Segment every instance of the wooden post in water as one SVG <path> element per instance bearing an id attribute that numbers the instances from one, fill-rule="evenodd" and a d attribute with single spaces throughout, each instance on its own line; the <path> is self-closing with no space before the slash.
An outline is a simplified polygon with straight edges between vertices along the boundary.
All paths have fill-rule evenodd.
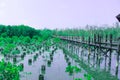
<path id="1" fill-rule="evenodd" d="M 98 64 L 100 68 L 101 55 L 101 35 L 99 35 L 99 52 L 98 50 L 99 55 L 98 53 L 99 57 Z"/>
<path id="2" fill-rule="evenodd" d="M 112 48 L 111 50 L 112 46 L 112 34 L 110 34 L 110 48 L 109 52 L 110 50 L 109 57 L 109 61 L 108 65 L 109 65 L 108 69 L 110 73 L 111 67 L 111 58 Z"/>
<path id="3" fill-rule="evenodd" d="M 108 42 L 107 38 L 108 40 L 108 35 L 105 35 L 105 44 L 106 42 L 105 46 L 107 46 L 107 40 Z M 107 52 L 105 55 L 105 69 L 106 71 L 106 66 L 107 56 Z"/>
<path id="4" fill-rule="evenodd" d="M 73 37 L 72 35 L 72 39 L 73 41 Z"/>
<path id="5" fill-rule="evenodd" d="M 93 45 L 94 41 L 92 37 L 92 41 L 91 41 Z"/>
<path id="6" fill-rule="evenodd" d="M 77 46 L 76 49 L 77 49 L 76 54 L 77 52 L 77 56 L 79 56 L 79 46 Z"/>
<path id="7" fill-rule="evenodd" d="M 90 45 L 91 39 L 89 35 L 88 42 L 88 63 L 89 65 L 90 57 Z"/>
<path id="8" fill-rule="evenodd" d="M 78 41 L 82 40 L 81 39 L 81 37 L 79 35 Z"/>
<path id="9" fill-rule="evenodd" d="M 98 57 L 99 47 L 97 47 L 96 59 L 96 63 L 98 66 Z M 97 34 L 97 38 L 96 45 L 99 44 L 99 34 Z"/>
<path id="10" fill-rule="evenodd" d="M 94 45 L 94 52 L 93 59 L 95 65 L 95 63 L 96 53 L 95 53 L 96 51 L 96 47 Z M 96 34 L 94 34 L 94 44 L 96 44 Z"/>
<path id="11" fill-rule="evenodd" d="M 116 70 L 115 75 L 118 76 L 118 72 L 119 68 L 118 70 L 119 66 L 119 62 L 120 50 L 120 39 L 118 39 L 118 48 L 117 53 L 117 57 Z"/>

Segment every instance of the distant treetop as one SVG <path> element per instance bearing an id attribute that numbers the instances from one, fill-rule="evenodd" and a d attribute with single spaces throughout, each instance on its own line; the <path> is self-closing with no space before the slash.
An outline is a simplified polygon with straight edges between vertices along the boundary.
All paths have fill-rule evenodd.
<path id="1" fill-rule="evenodd" d="M 15 26 L 17 25 L 10 26 L 12 25 L 5 26 L 7 25 L 0 25 L 0 34 L 4 36 L 6 36 L 6 35 L 10 37 L 15 36 L 19 36 L 17 37 L 22 36 L 28 36 L 32 38 L 34 35 L 39 35 L 40 37 L 41 33 L 40 35 L 40 30 L 37 30 L 31 27 L 24 25 L 19 25 Z"/>

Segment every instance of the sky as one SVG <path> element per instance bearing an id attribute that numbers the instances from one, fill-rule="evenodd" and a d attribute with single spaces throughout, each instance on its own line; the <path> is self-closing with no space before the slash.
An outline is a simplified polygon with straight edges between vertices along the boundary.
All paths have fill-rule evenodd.
<path id="1" fill-rule="evenodd" d="M 113 25 L 113 23 L 118 22 L 116 18 L 114 17 L 119 14 L 120 14 L 120 0 L 0 0 L 0 24 L 9 25 L 19 25 L 23 24 L 28 25 L 35 28 L 40 29 L 46 28 L 53 29 L 60 28 L 58 29 L 71 28 L 79 28 L 77 27 L 84 28 L 87 24 L 90 25 L 102 25 L 104 24 Z"/>

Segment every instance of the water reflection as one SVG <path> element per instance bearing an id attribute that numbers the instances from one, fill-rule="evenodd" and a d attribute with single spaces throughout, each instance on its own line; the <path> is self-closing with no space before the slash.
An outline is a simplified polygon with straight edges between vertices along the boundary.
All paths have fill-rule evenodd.
<path id="1" fill-rule="evenodd" d="M 119 57 L 119 53 L 117 53 L 116 51 L 108 50 L 110 49 L 106 50 L 103 51 L 102 49 L 98 48 L 83 47 L 82 45 L 80 46 L 70 43 L 66 44 L 68 46 L 68 48 L 64 47 L 65 44 L 62 45 L 62 46 L 72 53 L 78 55 L 81 60 L 90 65 L 90 67 L 99 69 L 100 70 L 104 70 L 111 73 L 112 75 L 117 76 L 120 80 L 120 76 L 117 75 L 120 75 L 120 65 L 119 67 L 120 62 Z M 79 48 L 79 52 L 78 50 Z"/>
<path id="2" fill-rule="evenodd" d="M 85 75 L 86 71 L 79 66 L 77 62 L 76 62 L 71 58 L 69 56 L 65 55 L 61 49 L 57 49 L 53 47 L 50 47 L 50 50 L 45 51 L 45 50 L 41 48 L 41 50 L 37 51 L 29 52 L 31 53 L 27 54 L 23 52 L 25 56 L 24 55 L 24 59 L 22 55 L 22 57 L 17 57 L 15 61 L 17 62 L 14 64 L 21 65 L 22 65 L 23 69 L 22 71 L 21 69 L 20 76 L 21 79 L 19 80 L 39 80 L 43 78 L 45 79 L 43 80 L 73 80 L 75 78 L 83 78 L 84 80 L 84 73 Z M 65 72 L 66 68 L 68 65 L 72 65 L 80 67 L 78 68 L 81 68 L 82 72 L 77 74 L 71 75 L 69 75 L 69 74 Z M 70 46 L 73 48 L 72 53 L 77 47 L 75 46 Z M 13 62 L 14 60 L 11 58 L 5 61 L 9 61 Z M 77 54 L 81 51 L 77 51 L 79 50 L 79 47 L 76 51 L 76 55 Z M 42 69 L 43 64 L 45 67 L 45 69 Z M 68 47 L 69 49 L 69 46 Z"/>

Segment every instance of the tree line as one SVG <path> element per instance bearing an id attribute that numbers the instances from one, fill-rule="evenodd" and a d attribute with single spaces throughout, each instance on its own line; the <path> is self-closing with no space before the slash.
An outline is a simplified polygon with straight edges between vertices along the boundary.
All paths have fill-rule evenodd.
<path id="1" fill-rule="evenodd" d="M 52 35 L 52 31 L 48 29 L 38 30 L 35 29 L 29 26 L 23 25 L 12 25 L 14 26 L 9 25 L 5 26 L 7 25 L 0 25 L 0 36 L 5 37 L 11 37 L 15 36 L 19 37 L 22 36 L 26 36 L 24 37 L 29 36 L 31 38 L 34 36 L 44 37 L 44 38 L 48 37 Z"/>

